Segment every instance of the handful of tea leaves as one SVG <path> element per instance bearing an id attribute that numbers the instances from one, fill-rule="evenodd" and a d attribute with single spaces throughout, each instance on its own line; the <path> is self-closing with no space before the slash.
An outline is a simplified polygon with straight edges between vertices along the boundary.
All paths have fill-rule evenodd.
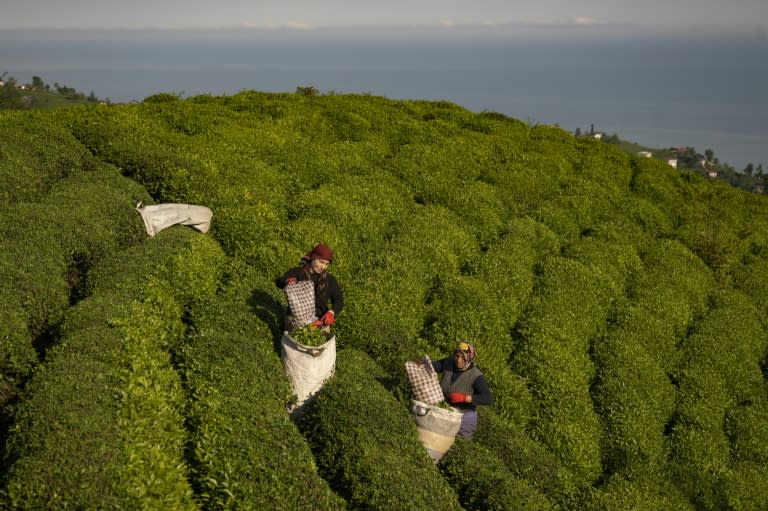
<path id="1" fill-rule="evenodd" d="M 296 342 L 306 346 L 318 347 L 326 343 L 332 335 L 326 334 L 319 328 L 311 324 L 309 324 L 291 331 L 290 335 Z"/>

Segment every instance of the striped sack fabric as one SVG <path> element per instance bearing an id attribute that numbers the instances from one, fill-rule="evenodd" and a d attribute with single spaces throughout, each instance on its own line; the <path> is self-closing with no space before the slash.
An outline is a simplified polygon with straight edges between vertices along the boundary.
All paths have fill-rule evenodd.
<path id="1" fill-rule="evenodd" d="M 286 286 L 284 290 L 289 307 L 296 328 L 299 328 L 307 325 L 318 319 L 315 315 L 315 294 L 314 285 L 311 280 L 304 280 Z"/>
<path id="2" fill-rule="evenodd" d="M 431 405 L 435 405 L 444 401 L 444 396 L 438 380 L 437 374 L 431 364 L 431 361 L 428 355 L 424 355 L 423 358 L 416 361 L 408 361 L 405 365 L 406 371 L 416 400 Z"/>

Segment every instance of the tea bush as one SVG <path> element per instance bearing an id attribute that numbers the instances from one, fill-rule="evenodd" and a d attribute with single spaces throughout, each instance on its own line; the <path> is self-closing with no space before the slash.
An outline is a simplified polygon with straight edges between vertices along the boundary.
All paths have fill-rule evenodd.
<path id="1" fill-rule="evenodd" d="M 92 295 L 73 308 L 72 320 L 64 320 L 62 340 L 51 349 L 43 369 L 36 372 L 30 384 L 30 397 L 21 405 L 10 437 L 6 463 L 10 465 L 6 496 L 7 502 L 14 508 L 98 506 L 111 507 L 123 505 L 160 508 L 193 509 L 192 490 L 188 483 L 184 452 L 186 434 L 182 426 L 184 397 L 178 372 L 171 366 L 170 350 L 177 346 L 185 329 L 182 320 L 184 305 L 216 292 L 209 279 L 216 283 L 217 252 L 208 237 L 196 236 L 191 229 L 179 228 L 166 231 L 138 247 L 103 260 L 89 275 Z M 151 272 L 124 272 L 123 261 L 139 262 Z M 100 282 L 99 275 L 110 277 Z M 93 313 L 76 313 L 84 309 Z"/>
<path id="2" fill-rule="evenodd" d="M 120 466 L 128 462 L 128 452 L 120 450 L 121 437 L 118 425 L 119 403 L 114 394 L 120 385 L 114 367 L 118 362 L 117 347 L 120 342 L 119 334 L 107 325 L 105 316 L 101 315 L 97 325 L 90 325 L 87 330 L 72 329 L 48 354 L 46 364 L 40 368 L 25 389 L 26 397 L 19 405 L 6 445 L 6 471 L 2 505 L 15 509 L 95 507 L 117 507 L 125 504 L 127 496 L 116 489 Z M 104 311 L 90 308 L 97 301 L 108 301 L 101 309 L 110 310 L 122 301 L 118 297 L 106 296 L 81 302 L 71 311 L 82 310 L 84 316 L 91 318 Z"/>
<path id="3" fill-rule="evenodd" d="M 630 162 L 634 157 L 616 147 L 602 143 L 594 138 L 580 138 L 575 141 L 580 154 L 574 158 L 576 171 L 580 176 L 622 193 L 630 188 L 632 177 L 632 170 Z"/>
<path id="4" fill-rule="evenodd" d="M 576 502 L 577 492 L 575 487 L 569 483 L 570 478 L 560 463 L 544 445 L 531 438 L 524 429 L 512 426 L 499 418 L 494 408 L 483 408 L 478 412 L 479 420 L 478 428 L 473 440 L 486 448 L 502 461 L 511 474 L 517 479 L 525 481 L 552 502 L 562 507 L 572 506 Z"/>
<path id="5" fill-rule="evenodd" d="M 670 373 L 678 356 L 677 349 L 677 342 L 686 335 L 695 318 L 706 310 L 709 294 L 714 285 L 714 277 L 707 267 L 679 242 L 672 240 L 661 240 L 649 247 L 648 252 L 642 253 L 643 269 L 633 274 L 628 286 L 627 294 L 634 304 L 643 309 L 640 315 L 644 321 L 649 320 L 649 326 L 655 327 L 660 335 L 655 338 L 645 337 L 654 344 L 648 351 L 657 355 L 661 365 Z M 640 332 L 648 328 L 637 325 Z"/>
<path id="6" fill-rule="evenodd" d="M 417 436 L 415 423 L 406 406 L 395 399 L 378 380 L 386 376 L 371 358 L 362 351 L 345 349 L 338 352 L 336 372 L 310 404 L 304 416 L 300 419 L 299 426 L 311 445 L 320 474 L 328 481 L 333 489 L 347 501 L 349 507 L 359 509 L 427 509 L 439 502 L 442 509 L 462 509 L 455 495 L 433 463 Z"/>
<path id="7" fill-rule="evenodd" d="M 69 306 L 70 290 L 68 275 L 68 263 L 60 246 L 49 241 L 57 238 L 57 230 L 48 223 L 49 219 L 59 217 L 65 213 L 54 206 L 33 205 L 26 203 L 16 207 L 13 212 L 3 214 L 0 224 L 3 263 L 1 267 L 4 295 L 16 296 L 19 303 L 23 308 L 32 338 L 36 338 L 60 320 L 65 310 Z"/>
<path id="8" fill-rule="evenodd" d="M 12 290 L 1 288 L 0 293 L 7 298 L 0 316 L 0 406 L 6 406 L 15 399 L 18 391 L 17 387 L 30 376 L 37 361 L 37 356 L 27 324 L 27 315 Z"/>
<path id="9" fill-rule="evenodd" d="M 525 509 L 550 510 L 556 508 L 550 501 L 527 482 L 519 479 L 509 472 L 505 465 L 488 449 L 479 444 L 458 439 L 451 449 L 440 461 L 440 470 L 459 496 L 459 500 L 464 509 L 481 511 L 494 510 Z"/>
<path id="10" fill-rule="evenodd" d="M 286 406 L 292 392 L 279 359 L 273 349 L 270 333 L 245 305 L 217 300 L 196 302 L 190 311 L 189 319 L 193 325 L 187 341 L 176 353 L 188 395 L 186 417 L 190 438 L 192 480 L 197 500 L 204 509 L 345 509 L 345 502 L 331 492 L 327 484 L 317 473 L 309 447 L 288 417 Z"/>
<path id="11" fill-rule="evenodd" d="M 734 509 L 760 509 L 768 499 L 768 472 L 763 464 L 745 462 L 738 463 L 723 476 L 719 485 L 724 501 L 723 505 L 727 508 Z"/>
<path id="12" fill-rule="evenodd" d="M 3 128 L 0 132 L 0 203 L 7 205 L 19 202 L 35 201 L 46 194 L 52 185 L 61 179 L 79 171 L 86 170 L 96 163 L 86 149 L 77 143 L 70 132 L 53 121 L 50 115 L 36 111 L 16 112 L 12 113 L 4 109 L 0 114 L 0 124 Z"/>
<path id="13" fill-rule="evenodd" d="M 538 280 L 530 306 L 518 327 L 520 346 L 513 359 L 512 367 L 529 381 L 537 410 L 533 428 L 537 438 L 560 456 L 563 463 L 573 470 L 576 485 L 589 485 L 596 479 L 601 471 L 599 441 L 601 429 L 589 395 L 589 386 L 596 370 L 588 355 L 591 339 L 600 334 L 609 309 L 611 294 L 607 283 L 600 281 L 580 263 L 560 257 L 549 257 L 542 263 Z"/>
<path id="14" fill-rule="evenodd" d="M 729 409 L 726 414 L 724 428 L 730 442 L 732 459 L 737 463 L 744 462 L 764 465 L 768 459 L 768 443 L 766 439 L 768 435 L 768 407 L 762 402 L 756 400 L 752 402 L 743 402 Z"/>
<path id="15" fill-rule="evenodd" d="M 640 471 L 658 470 L 664 466 L 666 453 L 664 449 L 665 430 L 675 409 L 675 389 L 663 369 L 653 355 L 648 352 L 647 343 L 638 338 L 642 335 L 631 328 L 618 326 L 594 345 L 594 358 L 597 369 L 597 375 L 592 392 L 596 407 L 604 426 L 604 449 L 605 453 L 604 468 L 608 473 L 620 472 L 634 474 Z"/>
<path id="16" fill-rule="evenodd" d="M 684 496 L 665 480 L 660 479 L 613 477 L 598 489 L 591 492 L 585 499 L 583 509 L 591 511 L 606 511 L 620 509 L 629 509 L 641 511 L 650 511 L 662 509 L 673 511 L 692 511 L 697 508 L 688 501 Z"/>
<path id="17" fill-rule="evenodd" d="M 691 332 L 681 344 L 679 348 L 683 360 L 705 360 L 724 377 L 729 395 L 738 403 L 759 401 L 765 391 L 765 381 L 760 368 L 760 363 L 768 348 L 768 337 L 760 326 L 760 313 L 745 295 L 732 291 L 721 291 L 713 295 L 710 308 L 706 315 L 694 324 Z"/>
<path id="18" fill-rule="evenodd" d="M 133 182 L 117 174 L 111 167 L 94 165 L 87 171 L 76 171 L 49 184 L 45 193 L 40 195 L 37 202 L 18 202 L 4 211 L 0 223 L 0 245 L 7 246 L 3 253 L 7 260 L 2 266 L 3 295 L 9 304 L 4 313 L 9 316 L 2 321 L 8 325 L 26 323 L 26 329 L 4 335 L 0 366 L 4 366 L 5 384 L 10 385 L 8 392 L 15 393 L 12 387 L 21 385 L 50 343 L 65 310 L 84 295 L 84 278 L 90 267 L 102 258 L 145 237 L 139 216 L 134 209 L 134 199 L 147 197 L 145 192 Z M 18 304 L 18 308 L 11 306 L 11 302 Z"/>
<path id="19" fill-rule="evenodd" d="M 761 317 L 766 318 L 766 312 L 768 312 L 768 263 L 762 259 L 763 254 L 768 254 L 768 244 L 761 244 L 753 247 L 750 254 L 744 256 L 740 262 L 732 267 L 731 272 L 731 279 L 735 288 L 738 289 L 750 297 L 753 303 L 762 313 Z M 763 319 L 764 328 L 768 323 Z"/>

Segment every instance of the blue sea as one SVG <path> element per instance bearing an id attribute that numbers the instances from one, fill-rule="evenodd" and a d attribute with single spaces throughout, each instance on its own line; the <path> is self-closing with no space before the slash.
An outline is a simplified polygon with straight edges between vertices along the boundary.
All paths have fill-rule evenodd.
<path id="1" fill-rule="evenodd" d="M 231 95 L 243 90 L 294 92 L 298 86 L 313 86 L 322 93 L 363 93 L 395 99 L 449 100 L 476 112 L 496 111 L 532 124 L 553 124 L 571 131 L 593 129 L 650 147 L 691 146 L 701 153 L 712 148 L 715 157 L 741 171 L 749 162 L 768 170 L 768 40 L 764 37 L 647 36 L 567 37 L 382 37 L 281 34 L 269 37 L 192 35 L 163 37 L 155 32 L 143 38 L 132 34 L 107 34 L 85 37 L 34 37 L 7 32 L 0 34 L 0 72 L 27 83 L 34 76 L 115 102 L 139 101 L 161 91 L 188 97 L 201 94 Z"/>

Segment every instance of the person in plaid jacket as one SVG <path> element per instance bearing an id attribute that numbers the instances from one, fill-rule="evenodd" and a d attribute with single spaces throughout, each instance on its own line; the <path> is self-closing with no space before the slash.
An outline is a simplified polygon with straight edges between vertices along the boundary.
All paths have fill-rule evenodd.
<path id="1" fill-rule="evenodd" d="M 465 341 L 459 343 L 451 356 L 437 361 L 432 361 L 432 365 L 437 373 L 442 373 L 440 384 L 446 399 L 452 406 L 463 413 L 460 430 L 457 436 L 471 440 L 477 427 L 477 405 L 491 405 L 493 401 L 493 395 L 482 372 L 474 362 L 476 354 L 475 346 Z"/>
<path id="2" fill-rule="evenodd" d="M 333 260 L 333 251 L 327 244 L 318 244 L 304 256 L 298 266 L 289 270 L 276 280 L 277 287 L 283 289 L 287 286 L 302 281 L 310 280 L 314 283 L 315 295 L 315 315 L 318 319 L 314 324 L 320 328 L 329 329 L 335 322 L 336 318 L 341 312 L 344 306 L 344 301 L 340 286 L 334 276 L 327 272 Z M 291 311 L 289 309 L 286 324 L 290 322 Z"/>

